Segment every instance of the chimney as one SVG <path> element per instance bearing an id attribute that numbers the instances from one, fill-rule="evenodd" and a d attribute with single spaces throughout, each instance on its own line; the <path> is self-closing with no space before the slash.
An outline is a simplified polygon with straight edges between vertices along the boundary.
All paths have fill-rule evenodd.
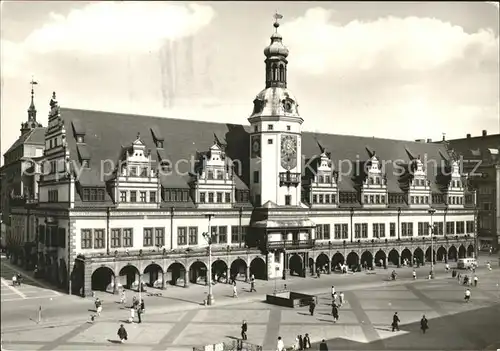
<path id="1" fill-rule="evenodd" d="M 442 141 L 446 141 L 445 137 L 446 135 L 446 133 L 442 133 Z"/>
<path id="2" fill-rule="evenodd" d="M 425 139 L 415 139 L 415 142 L 422 143 L 426 142 L 425 141 Z"/>
<path id="3" fill-rule="evenodd" d="M 482 137 L 487 136 L 487 130 L 482 130 L 482 136 L 484 136 Z"/>
<path id="4" fill-rule="evenodd" d="M 427 139 L 427 143 L 432 143 L 432 139 Z"/>

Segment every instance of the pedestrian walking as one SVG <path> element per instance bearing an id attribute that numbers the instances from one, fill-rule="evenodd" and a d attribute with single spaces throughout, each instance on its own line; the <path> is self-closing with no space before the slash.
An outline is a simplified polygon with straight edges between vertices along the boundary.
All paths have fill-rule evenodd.
<path id="1" fill-rule="evenodd" d="M 470 299 L 471 295 L 471 291 L 468 289 L 466 289 L 464 299 L 465 302 L 468 303 Z"/>
<path id="2" fill-rule="evenodd" d="M 12 285 L 15 286 L 16 286 L 17 282 L 17 276 L 15 275 L 13 275 L 12 280 Z"/>
<path id="3" fill-rule="evenodd" d="M 298 338 L 299 345 L 297 346 L 299 346 L 299 350 L 304 350 L 303 338 L 302 335 L 299 335 Z"/>
<path id="4" fill-rule="evenodd" d="M 141 307 L 142 305 L 142 301 L 141 304 L 138 305 L 137 311 L 138 323 L 142 323 L 142 315 L 143 311 Z"/>
<path id="5" fill-rule="evenodd" d="M 393 321 L 391 327 L 392 325 L 392 332 L 396 331 L 394 330 L 400 331 L 399 326 L 400 320 L 396 311 L 395 314 L 393 316 Z"/>
<path id="6" fill-rule="evenodd" d="M 474 276 L 474 286 L 477 287 L 478 281 L 478 277 L 476 276 L 478 275 Z"/>
<path id="7" fill-rule="evenodd" d="M 282 340 L 281 336 L 279 336 L 277 342 L 277 351 L 285 351 L 285 348 L 283 340 Z"/>
<path id="8" fill-rule="evenodd" d="M 328 347 L 326 343 L 325 339 L 323 339 L 320 344 L 319 347 L 319 351 L 328 351 Z"/>
<path id="9" fill-rule="evenodd" d="M 122 343 L 128 339 L 128 334 L 122 323 L 119 328 L 117 334 L 119 336 L 121 343 Z"/>
<path id="10" fill-rule="evenodd" d="M 420 322 L 421 329 L 423 334 L 425 334 L 427 329 L 429 328 L 428 325 L 428 321 L 425 315 L 424 314 Z"/>
<path id="11" fill-rule="evenodd" d="M 339 294 L 339 299 L 340 307 L 343 305 L 344 301 L 344 294 L 345 293 L 341 292 Z"/>
<path id="12" fill-rule="evenodd" d="M 311 301 L 310 305 L 309 306 L 309 311 L 311 316 L 315 315 L 314 314 L 315 309 L 316 305 L 314 301 Z"/>
<path id="13" fill-rule="evenodd" d="M 233 298 L 237 298 L 238 297 L 237 293 L 237 289 L 236 284 L 233 284 Z"/>
<path id="14" fill-rule="evenodd" d="M 416 277 L 416 272 L 417 271 L 413 270 L 412 275 L 414 280 L 416 280 L 417 276 Z"/>
<path id="15" fill-rule="evenodd" d="M 334 323 L 336 323 L 338 320 L 339 319 L 338 308 L 336 304 L 333 304 L 332 309 L 332 314 Z"/>
<path id="16" fill-rule="evenodd" d="M 250 282 L 250 292 L 257 292 L 255 288 L 255 279 L 253 275 L 252 276 Z"/>
<path id="17" fill-rule="evenodd" d="M 332 299 L 336 298 L 334 296 L 336 292 L 335 288 L 332 284 L 331 291 Z"/>
<path id="18" fill-rule="evenodd" d="M 446 262 L 445 267 L 446 272 L 449 272 L 450 268 L 449 264 L 447 263 Z"/>
<path id="19" fill-rule="evenodd" d="M 311 343 L 310 338 L 308 333 L 306 333 L 303 340 L 303 346 L 304 350 L 310 349 L 311 347 Z"/>
<path id="20" fill-rule="evenodd" d="M 125 290 L 122 290 L 121 292 L 120 303 L 124 305 L 126 302 L 126 295 Z"/>
<path id="21" fill-rule="evenodd" d="M 97 316 L 100 316 L 102 311 L 102 302 L 98 297 L 95 301 L 95 305 L 97 314 Z"/>
<path id="22" fill-rule="evenodd" d="M 243 340 L 247 340 L 247 332 L 248 328 L 246 320 L 243 320 L 241 327 L 241 336 Z"/>

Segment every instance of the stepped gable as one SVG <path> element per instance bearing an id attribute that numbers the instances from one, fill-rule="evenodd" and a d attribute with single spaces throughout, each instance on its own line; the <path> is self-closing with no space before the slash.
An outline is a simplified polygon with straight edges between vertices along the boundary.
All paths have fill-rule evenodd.
<path id="1" fill-rule="evenodd" d="M 90 155 L 89 168 L 83 171 L 79 181 L 82 186 L 104 186 L 104 181 L 108 178 L 100 172 L 101 164 L 118 163 L 123 147 L 129 146 L 139 132 L 147 149 L 151 149 L 152 159 L 157 162 L 162 159 L 168 159 L 183 175 L 175 173 L 161 176 L 161 183 L 163 187 L 189 188 L 189 172 L 195 172 L 194 162 L 200 154 L 206 152 L 214 143 L 214 134 L 220 142 L 224 143 L 226 155 L 233 160 L 238 160 L 243 169 L 236 172 L 241 175 L 235 177 L 236 189 L 248 189 L 249 149 L 249 126 L 127 114 L 97 111 L 61 108 L 61 114 L 68 131 L 72 131 L 72 121 L 85 127 L 85 141 Z M 444 144 L 414 142 L 410 141 L 342 135 L 302 132 L 303 167 L 311 159 L 320 155 L 321 151 L 318 147 L 318 142 L 330 152 L 334 169 L 340 171 L 339 184 L 340 191 L 355 191 L 355 179 L 358 175 L 356 168 L 362 173 L 362 164 L 369 161 L 374 151 L 382 165 L 385 161 L 385 173 L 387 177 L 388 192 L 403 192 L 399 185 L 399 179 L 404 171 L 396 165 L 407 166 L 412 160 L 411 155 L 421 155 L 422 159 L 433 160 L 435 164 L 440 165 L 447 161 L 449 157 Z M 75 136 L 69 134 L 67 139 L 71 157 L 78 165 L 78 154 Z M 439 188 L 435 182 L 437 171 L 431 164 L 427 168 L 427 174 L 434 192 L 439 192 Z M 159 138 L 163 139 L 163 148 L 157 148 L 155 142 Z M 108 165 L 105 171 L 111 172 Z"/>

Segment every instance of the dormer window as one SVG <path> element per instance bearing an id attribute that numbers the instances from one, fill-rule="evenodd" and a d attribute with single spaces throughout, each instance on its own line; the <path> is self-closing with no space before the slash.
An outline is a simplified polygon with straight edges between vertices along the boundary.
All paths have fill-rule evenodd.
<path id="1" fill-rule="evenodd" d="M 330 176 L 329 175 L 325 175 L 325 183 L 330 183 Z"/>
<path id="2" fill-rule="evenodd" d="M 258 131 L 258 126 L 254 126 L 254 132 L 257 133 Z"/>
<path id="3" fill-rule="evenodd" d="M 82 143 L 86 142 L 84 140 L 84 136 L 82 135 L 78 135 L 76 139 L 77 139 L 77 143 Z"/>

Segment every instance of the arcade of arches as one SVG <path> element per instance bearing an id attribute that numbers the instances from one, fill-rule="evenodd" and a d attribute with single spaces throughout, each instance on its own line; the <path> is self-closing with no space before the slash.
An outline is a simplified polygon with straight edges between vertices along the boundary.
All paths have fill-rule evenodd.
<path id="1" fill-rule="evenodd" d="M 207 267 L 208 263 L 203 258 L 189 263 L 177 261 L 171 262 L 165 269 L 156 263 L 150 263 L 142 269 L 137 268 L 141 265 L 127 264 L 118 269 L 112 269 L 113 265 L 102 264 L 94 269 L 91 275 L 89 283 L 80 282 L 79 287 L 75 293 L 81 293 L 81 289 L 87 284 L 91 286 L 89 291 L 100 291 L 115 292 L 120 286 L 126 289 L 139 290 L 139 280 L 148 288 L 152 288 L 165 289 L 167 285 L 183 287 L 187 287 L 191 284 L 197 284 L 206 285 L 208 282 L 207 275 L 208 271 Z M 232 278 L 236 280 L 245 281 L 253 274 L 256 279 L 267 279 L 267 266 L 265 260 L 260 257 L 254 257 L 249 264 L 243 258 L 237 258 L 231 261 L 229 265 L 224 259 L 216 258 L 212 263 L 212 281 L 227 282 L 228 277 Z M 78 269 L 75 263 L 75 273 L 73 279 L 77 280 L 76 276 L 83 274 L 83 267 Z"/>

